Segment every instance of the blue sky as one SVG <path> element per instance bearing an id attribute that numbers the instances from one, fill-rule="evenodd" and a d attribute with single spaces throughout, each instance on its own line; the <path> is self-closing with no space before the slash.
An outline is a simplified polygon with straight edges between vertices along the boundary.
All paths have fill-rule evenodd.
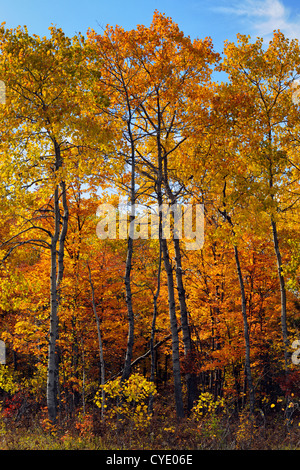
<path id="1" fill-rule="evenodd" d="M 85 34 L 88 28 L 92 28 L 98 31 L 107 24 L 113 25 L 118 24 L 126 29 L 132 29 L 138 24 L 150 25 L 155 8 L 172 18 L 187 36 L 203 38 L 207 36 L 212 37 L 216 52 L 222 52 L 224 39 L 235 41 L 237 33 L 249 34 L 254 38 L 258 36 L 263 37 L 267 40 L 271 38 L 273 29 L 280 29 L 287 37 L 300 39 L 300 3 L 296 0 L 156 0 L 54 0 L 50 1 L 32 0 L 0 0 L 0 22 L 6 21 L 6 26 L 10 28 L 20 25 L 26 25 L 31 33 L 35 33 L 43 36 L 48 34 L 48 27 L 53 23 L 64 30 L 67 35 L 71 36 L 80 31 Z"/>

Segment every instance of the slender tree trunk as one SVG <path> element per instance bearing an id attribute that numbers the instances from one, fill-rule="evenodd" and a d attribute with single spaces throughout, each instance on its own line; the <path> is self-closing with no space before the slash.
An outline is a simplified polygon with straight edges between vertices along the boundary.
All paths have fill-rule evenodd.
<path id="1" fill-rule="evenodd" d="M 251 414 L 254 412 L 255 400 L 255 396 L 251 372 L 250 347 L 249 329 L 248 324 L 246 305 L 246 298 L 245 293 L 244 282 L 241 270 L 238 251 L 236 244 L 234 247 L 234 251 L 237 270 L 240 285 L 242 305 L 242 313 L 244 328 L 245 350 L 245 368 L 247 381 L 249 389 L 250 412 Z"/>
<path id="2" fill-rule="evenodd" d="M 97 331 L 99 351 L 100 374 L 100 382 L 101 386 L 105 385 L 105 367 L 103 349 L 102 339 L 101 334 L 100 323 L 96 308 L 94 289 L 94 286 L 92 281 L 91 272 L 89 264 L 87 264 L 89 273 L 89 282 L 91 287 L 92 299 L 92 306 L 95 317 L 97 327 Z M 104 416 L 105 394 L 103 388 L 102 388 L 101 397 L 102 398 L 101 405 L 101 418 L 102 420 Z"/>
<path id="3" fill-rule="evenodd" d="M 172 341 L 172 359 L 173 371 L 174 389 L 176 412 L 177 418 L 181 418 L 184 417 L 184 410 L 182 392 L 182 387 L 180 365 L 179 342 L 178 328 L 176 315 L 173 272 L 168 250 L 168 247 L 166 239 L 162 238 L 162 233 L 159 233 L 165 269 L 167 276 L 168 294 L 169 312 Z M 156 186 L 159 211 L 162 207 L 163 199 L 162 193 L 163 171 L 163 160 L 161 140 L 161 115 L 158 90 L 157 92 L 158 122 L 156 130 L 157 148 L 157 165 L 158 169 L 157 174 L 157 182 Z M 165 165 L 164 172 L 168 171 Z"/>
<path id="4" fill-rule="evenodd" d="M 188 368 L 193 365 L 194 353 L 188 318 L 188 311 L 186 301 L 185 289 L 183 282 L 183 275 L 181 255 L 180 243 L 176 233 L 176 228 L 174 223 L 173 234 L 173 243 L 175 252 L 176 270 L 176 280 L 180 310 L 181 325 L 183 334 L 184 354 L 186 361 L 186 367 Z M 161 146 L 159 141 L 158 143 L 160 158 L 163 163 L 163 170 L 162 179 L 169 199 L 173 205 L 177 203 L 176 198 L 169 184 L 168 152 L 161 152 Z M 197 396 L 197 377 L 195 373 L 187 371 L 185 375 L 187 386 L 188 412 L 190 412 L 193 407 L 194 402 Z M 159 101 L 158 102 L 158 111 L 160 117 L 160 112 Z M 160 131 L 157 136 L 160 137 Z"/>
<path id="5" fill-rule="evenodd" d="M 180 246 L 180 242 L 175 232 L 176 230 L 174 226 L 173 233 L 173 242 L 175 251 L 176 271 L 176 279 L 178 295 L 180 310 L 181 324 L 183 336 L 184 350 L 184 354 L 186 361 L 186 366 L 189 367 L 193 365 L 193 357 L 194 353 L 191 336 L 188 318 L 188 311 L 186 301 L 185 289 L 183 282 L 183 275 L 181 251 Z M 193 372 L 186 372 L 185 376 L 187 385 L 188 413 L 192 410 L 194 402 L 197 396 L 197 375 Z M 176 199 L 169 185 L 168 178 L 168 165 L 167 156 L 163 155 L 164 167 L 164 175 L 163 180 L 169 198 L 173 204 L 176 204 Z"/>
<path id="6" fill-rule="evenodd" d="M 51 241 L 51 262 L 50 285 L 50 331 L 49 335 L 48 358 L 47 381 L 47 406 L 49 418 L 53 424 L 56 422 L 57 410 L 57 392 L 58 370 L 56 351 L 56 343 L 58 335 L 58 305 L 56 281 L 57 271 L 57 262 L 56 251 L 58 238 L 59 222 L 58 193 L 58 188 L 56 188 L 55 193 L 55 231 Z"/>
<path id="7" fill-rule="evenodd" d="M 156 352 L 154 347 L 155 333 L 157 313 L 157 301 L 159 296 L 160 290 L 161 266 L 162 257 L 161 240 L 162 225 L 161 222 L 161 211 L 159 214 L 159 260 L 157 276 L 157 288 L 155 293 L 153 297 L 153 316 L 151 328 L 150 346 L 151 362 L 150 381 L 154 383 L 155 379 L 155 366 Z M 153 411 L 153 404 L 154 398 L 152 394 L 149 399 L 148 412 L 150 415 Z"/>
<path id="8" fill-rule="evenodd" d="M 171 330 L 172 338 L 172 355 L 173 369 L 174 387 L 176 410 L 176 414 L 178 418 L 184 417 L 184 412 L 182 392 L 182 388 L 180 366 L 179 341 L 178 329 L 177 322 L 175 304 L 174 286 L 173 273 L 172 266 L 169 257 L 167 242 L 165 239 L 162 239 L 162 248 L 164 263 L 167 275 L 168 292 L 169 308 L 169 313 Z"/>
<path id="9" fill-rule="evenodd" d="M 277 261 L 278 279 L 279 277 L 281 300 L 281 321 L 282 335 L 284 348 L 285 369 L 287 373 L 289 361 L 289 356 L 288 352 L 289 344 L 288 335 L 286 311 L 286 294 L 285 281 L 282 272 L 282 260 L 280 251 L 279 247 L 279 243 L 276 223 L 272 217 L 271 221 L 273 237 L 274 248 L 276 256 Z"/>
<path id="10" fill-rule="evenodd" d="M 131 113 L 128 122 L 128 133 L 131 144 L 131 195 L 130 197 L 131 205 L 130 226 L 128 239 L 127 254 L 125 272 L 125 280 L 126 300 L 128 315 L 128 334 L 126 354 L 123 373 L 120 381 L 128 380 L 131 372 L 131 364 L 133 355 L 134 337 L 134 315 L 132 303 L 131 278 L 133 247 L 133 234 L 135 219 L 135 201 L 136 197 L 135 190 L 135 154 L 134 139 L 132 134 L 130 120 L 131 122 Z M 128 103 L 129 110 L 130 112 L 130 106 Z"/>
<path id="11" fill-rule="evenodd" d="M 65 241 L 67 233 L 68 226 L 69 214 L 68 206 L 67 202 L 66 185 L 63 180 L 60 184 L 62 204 L 63 210 L 63 214 L 61 218 L 61 225 L 59 237 L 58 261 L 57 289 L 58 293 L 58 300 L 60 303 L 60 285 L 62 281 L 63 277 L 64 269 L 64 249 Z"/>
<path id="12" fill-rule="evenodd" d="M 181 319 L 181 326 L 183 334 L 184 352 L 185 357 L 188 363 L 190 362 L 193 366 L 193 359 L 194 351 L 192 343 L 190 329 L 188 319 L 188 312 L 187 308 L 186 301 L 185 289 L 183 283 L 183 278 L 180 246 L 179 239 L 173 238 L 174 245 L 175 249 L 176 263 L 176 276 L 178 295 L 180 307 Z M 193 372 L 186 372 L 185 377 L 186 377 L 188 398 L 188 413 L 192 410 L 195 400 L 197 396 L 197 375 Z M 188 368 L 190 366 L 187 364 Z"/>
<path id="13" fill-rule="evenodd" d="M 86 379 L 85 372 L 85 361 L 84 346 L 83 339 L 81 336 L 81 341 L 82 359 L 82 399 L 83 411 L 83 415 L 85 415 L 85 377 Z"/>
<path id="14" fill-rule="evenodd" d="M 48 355 L 47 384 L 47 406 L 49 418 L 54 425 L 57 417 L 57 400 L 59 373 L 59 363 L 57 346 L 57 342 L 59 331 L 59 327 L 58 310 L 61 297 L 60 287 L 63 278 L 64 266 L 64 246 L 67 233 L 69 214 L 68 208 L 65 182 L 63 181 L 55 187 L 54 196 L 54 232 L 51 238 L 51 262 L 50 285 L 50 325 Z M 62 167 L 62 160 L 59 146 L 54 139 L 54 145 L 56 160 L 56 170 Z M 63 214 L 61 217 L 59 202 L 59 192 L 61 197 L 63 209 Z"/>
<path id="15" fill-rule="evenodd" d="M 133 247 L 133 241 L 129 236 L 128 242 L 127 257 L 126 261 L 125 278 L 126 300 L 128 315 L 128 333 L 126 354 L 125 359 L 124 368 L 121 380 L 122 381 L 128 380 L 131 372 L 131 364 L 133 355 L 134 335 L 134 316 L 132 304 L 131 278 L 132 259 Z"/>
<path id="16" fill-rule="evenodd" d="M 286 374 L 288 372 L 289 358 L 288 350 L 289 346 L 288 335 L 286 312 L 286 294 L 285 281 L 283 276 L 282 265 L 282 260 L 279 246 L 279 242 L 276 222 L 271 213 L 271 223 L 274 247 L 277 263 L 278 279 L 279 279 L 281 299 L 281 324 L 283 344 L 284 350 L 285 370 Z M 271 191 L 273 187 L 273 178 L 274 178 L 272 162 L 272 155 L 270 155 L 269 162 L 269 184 L 271 199 L 274 204 L 274 195 Z M 271 133 L 269 133 L 269 139 L 270 145 L 272 144 Z"/>
<path id="17" fill-rule="evenodd" d="M 254 411 L 255 401 L 255 394 L 253 385 L 251 369 L 250 346 L 249 328 L 248 323 L 244 282 L 240 264 L 238 248 L 234 244 L 234 253 L 237 271 L 240 286 L 241 296 L 241 302 L 243 323 L 244 329 L 245 351 L 245 373 L 249 389 L 249 394 L 250 414 L 252 415 Z M 224 200 L 223 203 L 224 209 L 222 212 L 219 208 L 219 211 L 227 222 L 231 225 L 233 235 L 235 235 L 231 218 L 227 213 L 225 200 L 226 196 L 226 182 L 225 180 L 223 191 Z"/>

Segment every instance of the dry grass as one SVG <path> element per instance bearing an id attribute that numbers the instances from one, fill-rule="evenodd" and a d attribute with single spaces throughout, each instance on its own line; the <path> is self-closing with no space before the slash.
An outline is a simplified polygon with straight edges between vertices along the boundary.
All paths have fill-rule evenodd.
<path id="1" fill-rule="evenodd" d="M 42 415 L 38 415 L 31 419 L 3 418 L 0 422 L 0 450 L 167 450 L 241 450 L 295 450 L 300 449 L 300 435 L 299 416 L 294 418 L 293 422 L 287 427 L 286 423 L 280 414 L 273 414 L 263 419 L 258 415 L 252 421 L 245 412 L 237 416 L 219 416 L 215 414 L 203 418 L 199 423 L 187 418 L 178 424 L 175 419 L 166 418 L 166 414 L 154 417 L 149 425 L 143 431 L 135 429 L 131 424 L 118 422 L 113 426 L 109 423 L 101 423 L 98 416 L 91 413 L 85 415 L 79 414 L 76 418 L 60 423 L 54 428 L 50 428 Z"/>

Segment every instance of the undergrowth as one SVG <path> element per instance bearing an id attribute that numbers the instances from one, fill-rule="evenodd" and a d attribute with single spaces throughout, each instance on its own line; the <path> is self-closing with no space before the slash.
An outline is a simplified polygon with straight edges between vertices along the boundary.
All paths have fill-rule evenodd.
<path id="1" fill-rule="evenodd" d="M 267 398 L 261 401 L 260 405 L 251 416 L 247 408 L 237 409 L 236 402 L 229 398 L 216 398 L 208 392 L 201 392 L 189 416 L 178 421 L 175 415 L 175 406 L 169 394 L 161 394 L 144 377 L 133 373 L 129 380 L 121 383 L 118 379 L 108 383 L 82 408 L 69 407 L 67 402 L 61 402 L 57 420 L 54 426 L 48 418 L 47 407 L 38 398 L 12 386 L 13 381 L 6 380 L 4 384 L 7 390 L 0 395 L 0 450 L 128 450 L 235 450 L 300 449 L 300 404 L 299 397 L 293 393 L 286 393 L 270 402 Z M 153 413 L 148 407 L 150 397 L 154 401 Z"/>
<path id="2" fill-rule="evenodd" d="M 80 410 L 74 416 L 67 418 L 59 417 L 57 423 L 54 427 L 45 416 L 45 409 L 41 409 L 34 414 L 30 413 L 29 409 L 20 416 L 15 409 L 9 417 L 2 409 L 0 420 L 0 450 L 236 450 L 272 450 L 295 450 L 300 448 L 300 418 L 298 410 L 288 424 L 284 414 L 274 410 L 266 416 L 262 414 L 261 410 L 256 412 L 254 417 L 250 417 L 248 411 L 228 414 L 222 408 L 206 411 L 200 407 L 196 413 L 178 422 L 174 416 L 174 411 L 171 406 L 162 406 L 158 405 L 154 414 L 141 431 L 139 426 L 135 426 L 134 422 L 124 418 L 114 418 L 113 424 L 110 417 L 101 421 L 100 411 L 92 407 L 84 412 Z"/>

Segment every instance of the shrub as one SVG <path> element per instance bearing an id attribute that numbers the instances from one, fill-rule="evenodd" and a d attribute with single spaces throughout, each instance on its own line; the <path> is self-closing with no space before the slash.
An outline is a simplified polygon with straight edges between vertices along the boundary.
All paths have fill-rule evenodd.
<path id="1" fill-rule="evenodd" d="M 215 413 L 219 410 L 224 410 L 225 404 L 224 399 L 219 397 L 216 401 L 213 396 L 213 395 L 207 392 L 205 392 L 201 394 L 200 395 L 196 404 L 193 408 L 192 411 L 192 415 L 196 421 L 200 420 L 204 415 L 208 413 L 210 414 Z"/>
<path id="2" fill-rule="evenodd" d="M 95 403 L 100 409 L 102 405 L 102 389 L 105 393 L 105 411 L 106 417 L 112 421 L 118 417 L 126 418 L 134 427 L 138 429 L 146 427 L 150 421 L 150 417 L 148 414 L 148 401 L 150 396 L 156 394 L 156 388 L 154 384 L 150 382 L 143 376 L 139 374 L 132 374 L 128 380 L 123 382 L 118 379 L 113 380 L 100 387 L 95 397 Z"/>

